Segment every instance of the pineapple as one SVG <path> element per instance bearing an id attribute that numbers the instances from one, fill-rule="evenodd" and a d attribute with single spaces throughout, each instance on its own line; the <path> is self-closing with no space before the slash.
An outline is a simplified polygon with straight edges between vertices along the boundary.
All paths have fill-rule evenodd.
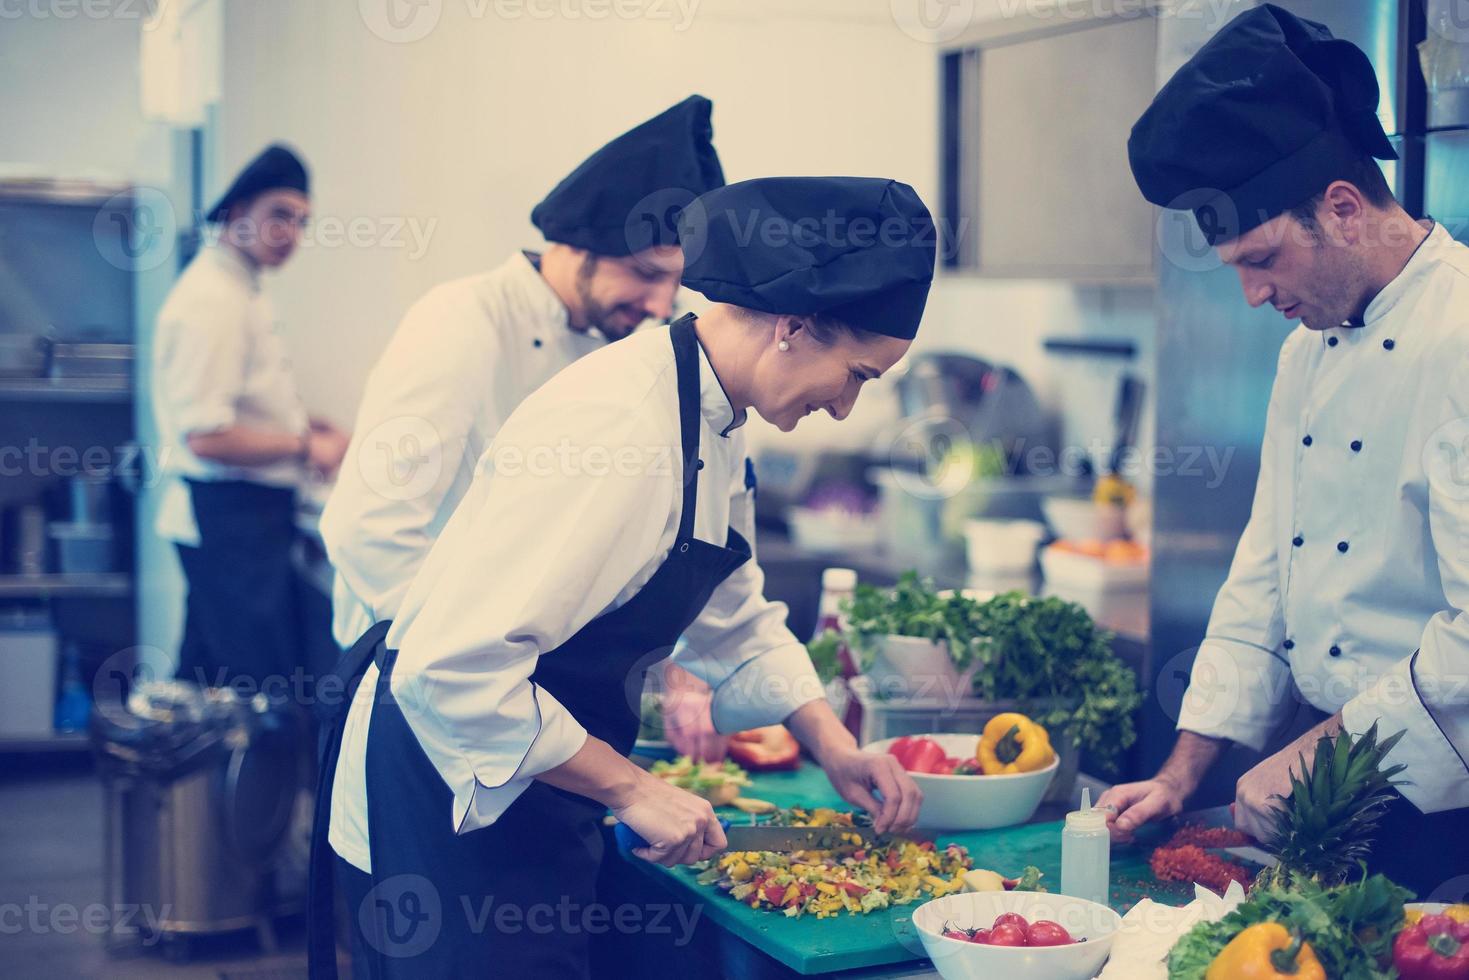
<path id="1" fill-rule="evenodd" d="M 1373 834 L 1393 795 L 1393 787 L 1404 782 L 1393 778 L 1407 767 L 1398 764 L 1383 770 L 1382 761 L 1404 734 L 1400 732 L 1379 743 L 1376 723 L 1358 739 L 1343 730 L 1334 736 L 1321 736 L 1316 745 L 1313 764 L 1308 771 L 1303 753 L 1300 757 L 1300 776 L 1293 770 L 1289 797 L 1276 796 L 1273 833 L 1265 845 L 1279 857 L 1279 866 L 1262 870 L 1257 885 L 1286 887 L 1304 878 L 1327 887 L 1345 882 L 1370 853 Z"/>

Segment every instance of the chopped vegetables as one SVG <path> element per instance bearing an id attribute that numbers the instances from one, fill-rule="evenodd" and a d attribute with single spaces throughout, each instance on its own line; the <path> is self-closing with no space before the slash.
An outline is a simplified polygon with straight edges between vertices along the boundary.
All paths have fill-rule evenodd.
<path id="1" fill-rule="evenodd" d="M 956 844 L 939 849 L 932 843 L 896 839 L 877 846 L 864 846 L 862 836 L 853 833 L 849 844 L 836 849 L 792 852 L 727 852 L 695 868 L 701 869 L 697 880 L 702 884 L 713 885 L 751 908 L 777 910 L 792 918 L 807 915 L 823 918 L 844 914 L 864 914 L 879 909 L 958 892 L 971 862 L 966 849 Z M 809 811 L 797 808 L 777 813 L 773 823 L 789 826 L 855 826 L 852 815 L 822 808 Z"/>
<path id="2" fill-rule="evenodd" d="M 739 796 L 741 789 L 751 784 L 748 775 L 739 765 L 728 761 L 721 763 L 695 763 L 687 756 L 681 756 L 671 762 L 665 761 L 654 762 L 650 770 L 652 774 L 679 787 L 702 797 L 715 806 L 729 805 Z"/>
<path id="3" fill-rule="evenodd" d="M 753 798 L 737 797 L 732 801 L 731 805 L 745 813 L 753 815 L 761 815 L 775 812 L 778 809 L 775 804 L 768 801 Z"/>
<path id="4" fill-rule="evenodd" d="M 1237 881 L 1248 890 L 1254 877 L 1244 866 L 1209 852 L 1208 848 L 1238 847 L 1255 844 L 1253 839 L 1232 828 L 1208 828 L 1198 825 L 1187 825 L 1179 828 L 1169 840 L 1154 851 L 1149 862 L 1154 875 L 1160 880 L 1200 884 L 1222 894 L 1231 881 Z"/>

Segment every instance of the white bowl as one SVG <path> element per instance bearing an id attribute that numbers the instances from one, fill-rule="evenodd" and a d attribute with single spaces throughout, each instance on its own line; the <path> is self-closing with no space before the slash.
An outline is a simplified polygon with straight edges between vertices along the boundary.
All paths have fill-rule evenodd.
<path id="1" fill-rule="evenodd" d="M 976 663 L 960 673 L 950 654 L 946 641 L 889 634 L 873 638 L 874 650 L 871 662 L 864 671 L 879 697 L 949 704 L 970 696 L 973 676 L 980 665 Z"/>
<path id="2" fill-rule="evenodd" d="M 954 830 L 984 830 L 1017 825 L 1029 820 L 1043 799 L 1059 768 L 1059 756 L 1046 768 L 1035 772 L 997 775 L 941 775 L 909 773 L 924 794 L 917 826 L 927 829 Z M 949 756 L 963 758 L 974 756 L 979 735 L 936 733 L 918 736 L 935 740 Z M 871 742 L 863 751 L 886 753 L 897 738 Z"/>
<path id="3" fill-rule="evenodd" d="M 1081 540 L 1096 538 L 1098 534 L 1096 505 L 1090 498 L 1054 496 L 1042 498 L 1041 508 L 1047 523 L 1058 538 L 1064 539 Z"/>
<path id="4" fill-rule="evenodd" d="M 803 551 L 822 553 L 858 551 L 873 548 L 877 543 L 879 526 L 875 518 L 833 509 L 814 509 L 794 505 L 786 513 L 794 544 Z"/>
<path id="5" fill-rule="evenodd" d="M 930 958 L 944 980 L 1089 980 L 1102 970 L 1121 922 L 1120 916 L 1108 907 L 1079 898 L 1035 892 L 980 892 L 949 895 L 923 904 L 914 911 L 912 921 Z M 1002 947 L 974 944 L 942 936 L 946 922 L 957 928 L 989 927 L 997 916 L 1005 912 L 1017 912 L 1032 923 L 1041 918 L 1058 922 L 1076 937 L 1087 941 L 1057 947 Z"/>

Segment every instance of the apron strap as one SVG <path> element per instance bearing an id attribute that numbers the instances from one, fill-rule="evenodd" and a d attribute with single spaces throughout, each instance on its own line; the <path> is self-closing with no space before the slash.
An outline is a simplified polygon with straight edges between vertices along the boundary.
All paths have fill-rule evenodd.
<path id="1" fill-rule="evenodd" d="M 315 709 L 319 719 L 318 772 L 308 872 L 308 967 L 311 980 L 336 980 L 335 905 L 335 864 L 328 838 L 333 787 L 347 712 L 367 667 L 384 641 L 392 622 L 384 621 L 374 625 L 340 657 L 332 672 L 341 682 L 342 700 L 329 705 L 318 699 Z"/>
<path id="2" fill-rule="evenodd" d="M 693 314 L 687 314 L 672 324 L 670 332 L 675 358 L 679 404 L 683 467 L 683 502 L 677 540 L 684 541 L 693 538 L 700 442 L 699 425 L 701 413 L 698 340 L 692 327 L 696 318 Z"/>

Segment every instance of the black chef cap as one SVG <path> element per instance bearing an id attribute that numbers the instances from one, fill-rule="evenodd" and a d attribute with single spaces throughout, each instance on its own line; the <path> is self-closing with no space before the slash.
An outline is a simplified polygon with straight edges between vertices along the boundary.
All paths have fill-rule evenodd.
<path id="1" fill-rule="evenodd" d="M 723 172 L 712 141 L 712 101 L 695 94 L 604 145 L 566 177 L 532 210 L 531 220 L 547 240 L 585 249 L 598 255 L 624 256 L 658 245 L 676 245 L 676 213 L 701 193 L 724 185 Z"/>
<path id="2" fill-rule="evenodd" d="M 929 211 L 909 185 L 891 179 L 847 177 L 771 177 L 738 182 L 703 195 L 681 214 L 679 222 L 685 261 L 683 284 L 713 300 L 773 314 L 825 314 L 856 328 L 905 339 L 916 336 L 934 272 L 937 234 Z"/>
<path id="3" fill-rule="evenodd" d="M 1348 41 L 1335 38 L 1325 25 L 1300 18 L 1270 3 L 1239 14 L 1178 70 L 1134 126 L 1128 144 L 1130 163 L 1139 188 L 1150 202 L 1167 207 L 1192 209 L 1211 246 L 1234 238 L 1318 195 L 1334 180 L 1347 178 L 1361 158 L 1397 159 L 1376 113 L 1380 93 L 1376 75 L 1366 53 Z"/>
<path id="4" fill-rule="evenodd" d="M 211 223 L 223 222 L 232 206 L 270 190 L 291 189 L 309 195 L 309 177 L 305 165 L 295 153 L 283 144 L 273 144 L 263 151 L 244 168 L 207 215 L 206 220 Z"/>

